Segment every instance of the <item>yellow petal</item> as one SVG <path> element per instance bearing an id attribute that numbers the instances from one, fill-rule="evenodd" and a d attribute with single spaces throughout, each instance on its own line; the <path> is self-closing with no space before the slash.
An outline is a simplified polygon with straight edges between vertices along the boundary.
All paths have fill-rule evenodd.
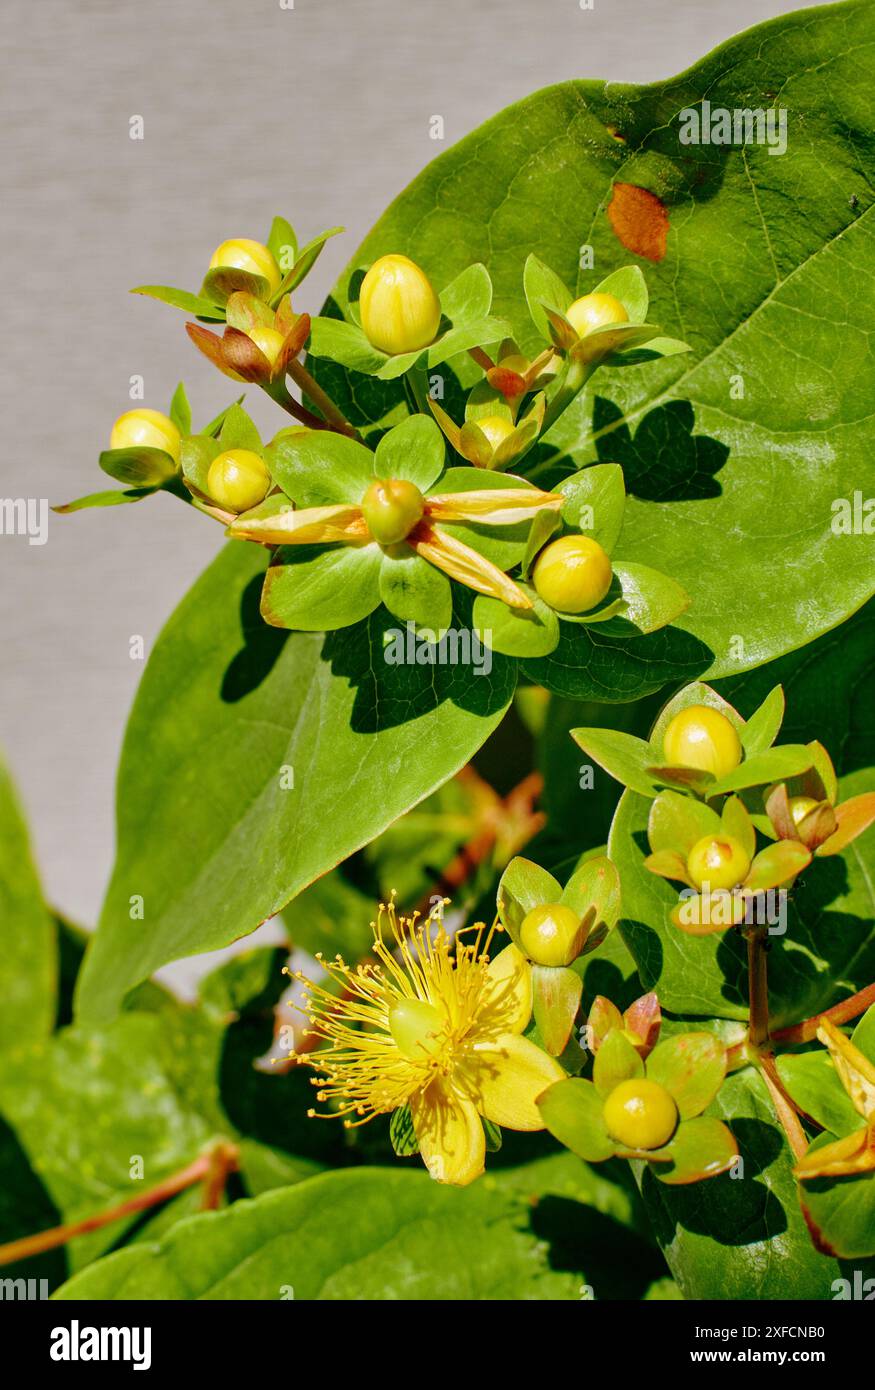
<path id="1" fill-rule="evenodd" d="M 478 592 L 501 599 L 510 606 L 525 609 L 533 607 L 531 601 L 505 573 L 470 547 L 444 532 L 421 523 L 407 538 L 407 542 L 419 555 L 452 578 Z"/>
<path id="2" fill-rule="evenodd" d="M 483 524 L 511 524 L 531 518 L 542 510 L 560 510 L 565 500 L 562 496 L 530 488 L 519 489 L 488 489 L 429 496 L 426 502 L 426 513 L 433 521 L 458 522 L 469 522 Z"/>
<path id="3" fill-rule="evenodd" d="M 335 504 L 299 510 L 288 510 L 265 518 L 240 518 L 229 527 L 229 534 L 236 538 L 255 540 L 268 545 L 283 545 L 365 541 L 369 539 L 367 528 L 360 507 L 349 504 Z"/>
<path id="4" fill-rule="evenodd" d="M 440 1080 L 434 1080 L 425 1091 L 413 1096 L 409 1103 L 420 1152 L 431 1177 L 440 1182 L 462 1186 L 469 1184 L 483 1172 L 485 1161 L 485 1135 L 477 1109 L 471 1100 L 460 1095 Z"/>
<path id="5" fill-rule="evenodd" d="M 558 1062 L 528 1039 L 509 1032 L 492 1043 L 477 1044 L 464 1063 L 464 1078 L 478 1109 L 490 1120 L 507 1128 L 526 1131 L 544 1129 L 544 1122 L 535 1103 L 537 1097 L 553 1083 L 565 1079 L 566 1073 Z"/>
<path id="6" fill-rule="evenodd" d="M 819 1177 L 846 1176 L 875 1170 L 875 1126 L 870 1126 L 806 1154 L 796 1165 L 794 1171 L 796 1176 L 803 1180 Z"/>
<path id="7" fill-rule="evenodd" d="M 829 1050 L 831 1058 L 843 1086 L 859 1114 L 866 1120 L 875 1120 L 875 1065 L 866 1058 L 863 1053 L 832 1024 L 830 1020 L 824 1017 L 820 1021 L 817 1031 L 817 1037 Z"/>
<path id="8" fill-rule="evenodd" d="M 514 944 L 509 944 L 490 962 L 487 973 L 492 983 L 487 995 L 487 1007 L 499 1013 L 504 1032 L 521 1033 L 526 1027 L 531 1016 L 533 1002 L 531 968 L 525 956 Z"/>

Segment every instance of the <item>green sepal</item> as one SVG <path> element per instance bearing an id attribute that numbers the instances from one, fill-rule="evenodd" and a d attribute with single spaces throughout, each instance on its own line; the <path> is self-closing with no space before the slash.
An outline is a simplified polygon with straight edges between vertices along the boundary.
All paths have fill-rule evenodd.
<path id="1" fill-rule="evenodd" d="M 533 964 L 531 968 L 533 992 L 533 1016 L 546 1049 L 553 1057 L 559 1057 L 564 1051 L 571 1037 L 581 998 L 583 986 L 582 976 L 567 967 L 555 967 Z"/>
<path id="2" fill-rule="evenodd" d="M 265 458 L 272 476 L 286 494 L 301 508 L 344 503 L 359 505 L 374 476 L 374 454 L 362 445 L 342 435 L 327 431 L 315 431 L 310 433 L 279 438 L 266 449 Z"/>
<path id="3" fill-rule="evenodd" d="M 686 1121 L 682 1121 L 669 1144 L 653 1152 L 653 1174 L 661 1182 L 671 1186 L 688 1184 L 716 1176 L 730 1168 L 738 1159 L 738 1145 L 728 1128 L 717 1118 L 701 1116 Z M 672 1161 L 668 1165 L 661 1161 L 668 1156 Z"/>
<path id="4" fill-rule="evenodd" d="M 607 1132 L 603 1117 L 604 1104 L 593 1083 L 582 1078 L 570 1077 L 551 1086 L 537 1098 L 536 1102 L 546 1128 L 562 1144 L 587 1162 L 602 1162 L 612 1157 L 616 1151 L 616 1145 Z"/>
<path id="5" fill-rule="evenodd" d="M 130 293 L 147 296 L 194 315 L 199 318 L 211 322 L 223 322 L 225 317 L 223 306 L 214 302 L 208 297 L 168 286 L 146 285 L 132 289 Z"/>
<path id="6" fill-rule="evenodd" d="M 218 266 L 208 271 L 203 281 L 200 297 L 211 303 L 223 308 L 232 294 L 243 291 L 265 301 L 269 298 L 270 288 L 268 281 L 263 277 L 232 266 Z"/>
<path id="7" fill-rule="evenodd" d="M 725 1077 L 727 1061 L 725 1047 L 714 1034 L 702 1031 L 680 1034 L 658 1043 L 648 1058 L 646 1068 L 647 1078 L 663 1086 L 674 1099 L 682 1121 L 698 1116 L 716 1096 Z"/>
<path id="8" fill-rule="evenodd" d="M 261 616 L 272 626 L 303 631 L 327 631 L 349 626 L 370 615 L 380 603 L 379 580 L 382 558 L 380 547 L 374 543 L 365 546 L 339 545 L 317 546 L 313 545 L 281 547 L 276 551 L 265 578 L 261 601 Z"/>
<path id="9" fill-rule="evenodd" d="M 500 920 L 516 945 L 522 949 L 519 937 L 519 930 L 526 915 L 534 908 L 540 905 L 559 902 L 562 894 L 561 885 L 552 875 L 535 863 L 521 856 L 515 856 L 501 875 L 497 891 L 497 909 Z"/>
<path id="10" fill-rule="evenodd" d="M 596 1053 L 593 1068 L 593 1082 L 600 1097 L 605 1101 L 617 1086 L 626 1081 L 641 1079 L 645 1074 L 645 1065 L 637 1050 L 620 1029 L 611 1029 Z"/>
<path id="11" fill-rule="evenodd" d="M 548 308 L 563 316 L 575 297 L 561 279 L 533 253 L 530 253 L 525 263 L 523 275 L 523 286 L 526 299 L 533 322 L 541 337 L 546 340 L 551 339 L 550 325 L 546 310 Z"/>
<path id="12" fill-rule="evenodd" d="M 559 483 L 553 490 L 567 499 L 562 508 L 562 518 L 565 523 L 596 541 L 610 556 L 622 529 L 626 498 L 622 467 L 617 464 L 593 464 Z M 583 508 L 590 508 L 592 515 L 592 523 Z"/>
<path id="13" fill-rule="evenodd" d="M 403 622 L 412 622 L 419 628 L 426 628 L 438 633 L 448 629 L 452 620 L 452 592 L 450 582 L 446 576 L 403 543 L 384 552 L 379 577 L 379 591 L 381 600 L 392 615 Z"/>
<path id="14" fill-rule="evenodd" d="M 559 640 L 559 626 L 556 614 L 534 591 L 524 584 L 519 584 L 520 589 L 533 601 L 530 609 L 511 608 L 501 600 L 480 594 L 475 599 L 473 609 L 473 624 L 482 642 L 496 652 L 515 657 L 533 657 L 546 655 L 555 649 Z"/>
<path id="15" fill-rule="evenodd" d="M 102 451 L 99 457 L 99 465 L 104 472 L 118 481 L 137 489 L 146 487 L 156 488 L 177 474 L 177 464 L 167 451 L 150 447 L 134 446 L 125 448 Z"/>
<path id="16" fill-rule="evenodd" d="M 695 843 L 707 835 L 719 834 L 722 827 L 721 817 L 714 809 L 702 802 L 668 789 L 659 792 L 652 802 L 648 818 L 648 839 L 651 850 L 655 853 L 661 851 L 677 851 L 686 859 Z"/>
<path id="17" fill-rule="evenodd" d="M 83 496 L 68 503 L 56 505 L 51 508 L 53 512 L 63 515 L 91 508 L 100 508 L 137 502 L 161 490 L 161 485 L 117 491 L 113 490 L 100 491 Z"/>
<path id="18" fill-rule="evenodd" d="M 446 455 L 443 437 L 436 423 L 429 416 L 418 414 L 409 417 L 388 431 L 379 441 L 372 466 L 375 476 L 384 479 L 397 479 L 411 482 L 424 493 L 434 484 L 443 471 Z"/>

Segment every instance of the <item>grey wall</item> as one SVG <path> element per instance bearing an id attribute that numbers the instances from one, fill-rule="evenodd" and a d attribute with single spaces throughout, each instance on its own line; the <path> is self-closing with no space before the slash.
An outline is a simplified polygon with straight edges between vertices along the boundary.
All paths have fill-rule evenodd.
<path id="1" fill-rule="evenodd" d="M 115 416 L 128 407 L 128 377 L 145 376 L 146 403 L 162 409 L 176 381 L 184 374 L 198 419 L 204 420 L 228 400 L 227 384 L 188 344 L 179 313 L 126 293 L 138 282 L 199 286 L 211 250 L 228 235 L 263 237 L 274 211 L 286 213 L 304 237 L 339 222 L 349 230 L 327 250 L 307 286 L 309 303 L 317 306 L 347 256 L 390 199 L 436 154 L 504 105 L 542 86 L 575 76 L 646 82 L 675 73 L 739 30 L 793 8 L 789 0 L 596 0 L 590 13 L 573 0 L 296 0 L 290 11 L 269 0 L 3 0 L 0 24 L 3 183 L 0 246 L 4 266 L 2 359 L 2 494 L 63 501 L 101 486 L 95 460 Z M 150 505 L 51 519 L 48 544 L 30 547 L 23 537 L 0 537 L 0 736 L 25 800 L 48 894 L 65 911 L 88 924 L 96 917 L 112 858 L 114 779 L 125 719 L 143 665 L 129 658 L 129 638 L 140 633 L 150 646 L 167 615 L 217 547 L 219 533 L 167 498 Z M 446 145 L 429 140 L 428 119 L 439 112 L 446 120 Z M 129 117 L 144 116 L 145 140 L 130 141 Z"/>

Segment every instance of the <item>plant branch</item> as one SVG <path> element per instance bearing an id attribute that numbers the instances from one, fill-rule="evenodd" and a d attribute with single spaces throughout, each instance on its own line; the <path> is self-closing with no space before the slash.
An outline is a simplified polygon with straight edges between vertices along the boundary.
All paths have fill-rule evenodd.
<path id="1" fill-rule="evenodd" d="M 77 1222 L 66 1223 L 0 1246 L 0 1266 L 10 1264 L 64 1245 L 73 1239 L 160 1204 L 200 1182 L 205 1184 L 205 1208 L 207 1196 L 213 1197 L 221 1163 L 221 1184 L 211 1205 L 216 1206 L 228 1174 L 236 1169 L 238 1156 L 236 1146 L 221 1142 L 183 1169 L 163 1180 L 153 1187 L 113 1207 Z"/>
<path id="2" fill-rule="evenodd" d="M 765 928 L 755 928 L 747 933 L 749 1009 L 749 1041 L 753 1047 L 762 1047 L 769 1040 L 769 1023 L 766 946 L 765 939 Z"/>
<path id="3" fill-rule="evenodd" d="M 325 421 L 314 414 L 293 398 L 282 380 L 277 380 L 264 388 L 274 401 L 301 423 L 308 428 L 316 430 L 330 430 L 331 426 Z"/>
<path id="4" fill-rule="evenodd" d="M 301 391 L 305 395 L 312 401 L 323 416 L 329 428 L 355 439 L 359 438 L 358 431 L 354 428 L 335 404 L 302 363 L 295 358 L 290 358 L 286 370 Z"/>
<path id="5" fill-rule="evenodd" d="M 807 1150 L 808 1143 L 796 1110 L 781 1081 L 772 1054 L 765 1053 L 760 1055 L 758 1062 L 762 1076 L 770 1095 L 775 1112 L 781 1124 L 794 1157 L 798 1161 Z"/>
<path id="6" fill-rule="evenodd" d="M 859 1016 L 875 1003 L 875 982 L 832 1007 L 797 1024 L 776 1031 L 773 1035 L 773 1041 L 790 1044 L 811 1041 L 816 1035 L 817 1029 L 822 1019 L 827 1019 L 838 1026 Z"/>

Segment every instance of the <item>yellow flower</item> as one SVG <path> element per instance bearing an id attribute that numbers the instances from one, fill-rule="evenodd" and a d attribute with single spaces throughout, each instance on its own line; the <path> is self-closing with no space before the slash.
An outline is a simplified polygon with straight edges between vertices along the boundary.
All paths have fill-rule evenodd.
<path id="1" fill-rule="evenodd" d="M 300 1058 L 320 1073 L 314 1080 L 320 1102 L 331 1102 L 349 1127 L 409 1105 L 419 1150 L 431 1176 L 441 1182 L 465 1186 L 481 1174 L 485 1160 L 485 1137 L 481 1117 L 514 1130 L 540 1130 L 544 1125 L 535 1098 L 566 1074 L 556 1061 L 522 1035 L 532 1010 L 531 970 L 523 954 L 511 944 L 490 961 L 488 952 L 494 930 L 478 924 L 472 943 L 452 942 L 444 929 L 441 905 L 425 919 L 398 917 L 393 902 L 381 906 L 374 929 L 374 960 L 351 969 L 340 957 L 324 966 L 341 995 L 305 980 L 309 992 L 304 1001 L 313 1035 L 329 1046 Z"/>
<path id="2" fill-rule="evenodd" d="M 375 541 L 386 545 L 385 537 L 391 535 L 395 544 L 404 544 L 449 577 L 478 592 L 504 600 L 510 606 L 525 609 L 533 607 L 530 598 L 503 571 L 477 551 L 443 529 L 438 522 L 501 525 L 532 519 L 542 509 L 558 511 L 564 502 L 560 495 L 522 487 L 423 495 L 412 484 L 396 479 L 378 479 L 367 489 L 360 504 L 344 503 L 284 511 L 267 517 L 241 517 L 229 527 L 230 536 L 273 546 L 342 543 L 363 545 Z"/>

